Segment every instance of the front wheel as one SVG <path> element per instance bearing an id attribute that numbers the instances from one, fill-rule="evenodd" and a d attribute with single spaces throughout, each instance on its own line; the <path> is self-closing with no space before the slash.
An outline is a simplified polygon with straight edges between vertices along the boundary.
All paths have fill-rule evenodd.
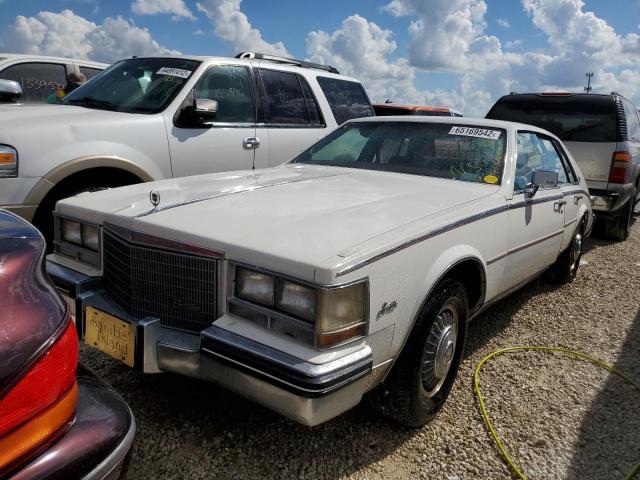
<path id="1" fill-rule="evenodd" d="M 463 284 L 456 280 L 446 279 L 438 285 L 421 310 L 415 325 L 398 359 L 384 384 L 371 394 L 370 399 L 372 404 L 379 412 L 401 424 L 413 427 L 421 426 L 434 418 L 443 405 L 453 385 L 462 356 L 466 336 L 468 317 L 468 304 L 466 290 Z"/>

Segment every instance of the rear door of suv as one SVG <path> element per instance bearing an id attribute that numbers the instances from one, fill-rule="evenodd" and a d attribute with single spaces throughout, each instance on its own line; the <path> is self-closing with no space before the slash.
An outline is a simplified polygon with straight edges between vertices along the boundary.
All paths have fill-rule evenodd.
<path id="1" fill-rule="evenodd" d="M 276 68 L 266 62 L 255 62 L 257 86 L 259 92 L 257 134 L 258 138 L 268 137 L 269 146 L 268 157 L 256 157 L 256 168 L 277 165 L 288 161 L 331 131 L 335 126 L 331 119 L 327 120 L 307 79 L 298 69 Z"/>

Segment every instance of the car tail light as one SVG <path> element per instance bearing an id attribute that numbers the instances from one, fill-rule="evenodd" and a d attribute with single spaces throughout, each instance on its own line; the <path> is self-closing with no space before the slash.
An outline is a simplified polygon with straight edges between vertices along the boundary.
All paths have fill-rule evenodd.
<path id="1" fill-rule="evenodd" d="M 630 161 L 630 156 L 629 152 L 623 151 L 617 151 L 613 153 L 609 178 L 609 183 L 615 183 L 620 184 L 627 183 L 628 173 Z"/>
<path id="2" fill-rule="evenodd" d="M 0 477 L 3 470 L 52 439 L 69 425 L 74 415 L 77 398 L 76 369 L 78 360 L 78 342 L 73 322 L 68 319 L 68 323 L 63 333 L 37 361 L 14 387 L 0 401 Z"/>

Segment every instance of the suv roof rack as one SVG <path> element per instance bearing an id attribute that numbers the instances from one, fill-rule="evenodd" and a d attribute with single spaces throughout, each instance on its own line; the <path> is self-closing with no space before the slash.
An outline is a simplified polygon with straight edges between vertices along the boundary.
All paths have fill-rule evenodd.
<path id="1" fill-rule="evenodd" d="M 240 52 L 234 57 L 240 59 L 249 59 L 264 60 L 273 62 L 293 65 L 308 68 L 320 69 L 332 73 L 339 74 L 339 72 L 336 68 L 332 66 L 295 59 L 253 52 Z"/>

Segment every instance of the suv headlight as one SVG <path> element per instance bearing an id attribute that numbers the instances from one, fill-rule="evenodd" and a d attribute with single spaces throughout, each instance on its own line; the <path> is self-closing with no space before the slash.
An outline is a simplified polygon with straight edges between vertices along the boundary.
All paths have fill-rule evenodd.
<path id="1" fill-rule="evenodd" d="M 256 321 L 269 328 L 322 348 L 332 347 L 365 335 L 368 311 L 368 283 L 364 281 L 337 287 L 326 287 L 310 285 L 273 274 L 252 270 L 242 267 L 236 267 L 235 284 L 235 297 L 274 311 L 272 316 L 267 315 L 261 307 L 260 313 L 253 312 L 249 313 L 235 304 L 231 297 L 232 312 Z M 293 318 L 288 324 L 286 318 Z"/>
<path id="2" fill-rule="evenodd" d="M 0 145 L 0 178 L 16 177 L 18 173 L 18 154 L 16 150 L 12 147 L 5 145 Z"/>

